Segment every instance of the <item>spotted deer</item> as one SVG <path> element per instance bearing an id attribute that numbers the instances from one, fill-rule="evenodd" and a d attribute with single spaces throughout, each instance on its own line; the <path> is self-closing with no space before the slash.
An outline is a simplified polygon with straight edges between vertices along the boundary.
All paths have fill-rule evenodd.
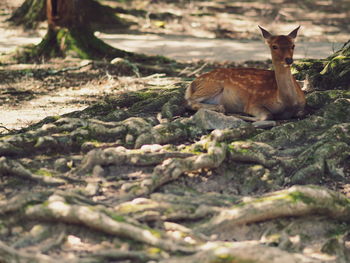
<path id="1" fill-rule="evenodd" d="M 287 119 L 292 117 L 301 115 L 304 109 L 305 103 L 305 96 L 299 85 L 291 73 L 290 67 L 293 62 L 294 42 L 300 26 L 295 29 L 287 35 L 273 35 L 263 28 L 259 26 L 263 36 L 271 51 L 272 61 L 274 70 L 268 70 L 253 68 L 220 68 L 204 74 L 195 79 L 188 87 L 185 94 L 187 105 L 190 109 L 195 110 L 202 108 L 210 109 L 215 111 L 231 113 L 242 113 L 251 115 L 253 117 L 240 117 L 253 121 L 272 119 Z"/>

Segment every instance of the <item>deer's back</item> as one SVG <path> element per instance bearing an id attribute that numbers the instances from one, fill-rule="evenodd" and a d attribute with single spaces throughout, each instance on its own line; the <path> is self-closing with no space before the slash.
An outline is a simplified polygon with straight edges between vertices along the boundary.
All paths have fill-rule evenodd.
<path id="1" fill-rule="evenodd" d="M 244 107 L 252 103 L 259 103 L 264 102 L 268 103 L 275 98 L 277 91 L 277 85 L 274 71 L 261 69 L 249 68 L 220 68 L 207 73 L 203 74 L 193 81 L 190 87 L 191 91 L 191 98 L 193 99 L 200 98 L 217 94 L 222 93 L 221 99 L 221 103 L 230 111 L 244 110 Z"/>

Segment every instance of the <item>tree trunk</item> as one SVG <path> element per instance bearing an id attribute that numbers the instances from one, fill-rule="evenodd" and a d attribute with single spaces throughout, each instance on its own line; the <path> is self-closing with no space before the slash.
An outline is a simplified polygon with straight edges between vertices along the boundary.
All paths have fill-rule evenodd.
<path id="1" fill-rule="evenodd" d="M 84 20 L 92 29 L 102 31 L 105 29 L 109 29 L 121 31 L 128 27 L 130 24 L 117 16 L 115 10 L 111 7 L 102 5 L 97 2 L 93 0 L 85 0 L 79 8 L 79 12 L 85 13 L 83 15 L 89 18 Z M 47 11 L 46 6 L 47 0 L 25 0 L 23 4 L 19 8 L 14 11 L 12 15 L 7 21 L 11 22 L 14 26 L 24 26 L 25 29 L 33 29 L 37 27 L 39 23 L 45 21 L 47 18 Z M 52 1 L 57 3 L 54 4 L 56 7 L 59 1 Z"/>
<path id="2" fill-rule="evenodd" d="M 12 24 L 17 26 L 22 25 L 27 29 L 31 29 L 36 28 L 40 21 L 41 22 L 45 21 L 46 17 L 45 8 L 46 10 L 46 0 L 26 0 L 19 8 L 14 11 L 12 15 L 7 21 L 11 22 Z"/>
<path id="3" fill-rule="evenodd" d="M 94 36 L 93 30 L 90 28 L 89 19 L 91 15 L 85 7 L 88 2 L 98 3 L 93 0 L 46 0 L 46 14 L 48 22 L 48 32 L 40 43 L 33 48 L 29 48 L 17 54 L 17 60 L 23 62 L 27 62 L 32 60 L 39 61 L 53 57 L 61 56 L 59 57 L 72 56 L 87 59 L 98 59 L 120 57 L 136 57 L 133 53 L 128 52 L 113 48 Z"/>
<path id="4" fill-rule="evenodd" d="M 325 59 L 308 59 L 302 60 L 294 66 L 298 72 L 299 78 L 308 78 L 313 89 L 319 90 L 336 89 L 350 89 L 350 40 L 343 45 L 343 47 L 332 55 Z"/>

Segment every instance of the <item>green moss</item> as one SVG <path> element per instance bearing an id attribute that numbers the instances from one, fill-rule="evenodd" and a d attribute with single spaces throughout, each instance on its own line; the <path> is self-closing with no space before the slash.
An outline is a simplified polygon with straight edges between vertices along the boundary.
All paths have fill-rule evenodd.
<path id="1" fill-rule="evenodd" d="M 307 196 L 300 192 L 296 192 L 298 191 L 294 192 L 293 192 L 288 195 L 290 198 L 294 203 L 301 202 L 307 204 L 312 204 L 316 202 L 311 198 Z"/>
<path id="2" fill-rule="evenodd" d="M 250 152 L 249 149 L 237 147 L 236 143 L 235 145 L 230 144 L 229 146 L 228 144 L 228 150 L 234 153 L 239 153 L 246 154 Z"/>
<path id="3" fill-rule="evenodd" d="M 152 234 L 154 236 L 158 238 L 161 238 L 162 237 L 162 233 L 161 232 L 154 229 L 148 228 L 146 229 L 149 230 Z"/>
<path id="4" fill-rule="evenodd" d="M 49 177 L 53 177 L 55 175 L 52 172 L 46 169 L 42 168 L 42 169 L 31 171 L 36 175 L 37 175 Z"/>
<path id="5" fill-rule="evenodd" d="M 302 202 L 306 204 L 311 204 L 316 202 L 311 198 L 305 195 L 300 192 L 294 192 L 296 191 L 293 192 L 288 194 L 288 193 L 277 194 L 269 195 L 258 198 L 254 198 L 253 200 L 246 202 L 242 202 L 233 206 L 233 208 L 238 207 L 242 207 L 246 205 L 254 204 L 264 202 L 280 200 L 288 200 L 294 202 L 292 203 Z"/>
<path id="6" fill-rule="evenodd" d="M 118 212 L 125 214 L 133 213 L 143 211 L 150 209 L 158 208 L 157 207 L 158 205 L 154 203 L 144 204 L 138 204 L 124 203 L 119 206 Z"/>
<path id="7" fill-rule="evenodd" d="M 159 248 L 155 247 L 151 247 L 146 250 L 147 252 L 148 253 L 152 255 L 158 255 L 163 251 Z"/>
<path id="8" fill-rule="evenodd" d="M 118 222 L 126 222 L 125 217 L 121 215 L 111 212 L 108 212 L 108 215 L 114 220 Z"/>
<path id="9" fill-rule="evenodd" d="M 346 89 L 350 87 L 350 47 L 350 41 L 344 45 L 342 49 L 336 52 L 331 56 L 326 59 L 320 60 L 313 59 L 303 60 L 298 61 L 294 66 L 293 70 L 296 74 L 297 79 L 305 79 L 307 75 L 308 78 L 313 87 L 319 90 L 334 89 L 334 88 L 341 89 Z"/>
<path id="10" fill-rule="evenodd" d="M 334 228 L 328 231 L 327 236 L 327 237 L 332 238 L 337 238 L 342 236 L 348 232 L 349 230 L 349 225 L 345 223 L 340 224 L 336 225 L 336 228 Z"/>

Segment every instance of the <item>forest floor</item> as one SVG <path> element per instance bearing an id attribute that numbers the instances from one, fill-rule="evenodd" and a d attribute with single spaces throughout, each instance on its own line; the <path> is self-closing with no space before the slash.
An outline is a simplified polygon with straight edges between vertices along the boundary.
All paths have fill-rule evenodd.
<path id="1" fill-rule="evenodd" d="M 126 32 L 107 31 L 96 34 L 109 43 L 132 50 L 152 53 L 155 49 L 180 60 L 151 65 L 121 63 L 113 64 L 108 61 L 91 61 L 72 58 L 54 59 L 37 64 L 0 64 L 0 262 L 112 262 L 135 263 L 143 262 L 178 263 L 250 262 L 255 263 L 345 263 L 350 262 L 350 90 L 336 85 L 327 88 L 313 87 L 307 91 L 307 113 L 304 117 L 270 123 L 251 123 L 210 111 L 191 112 L 183 108 L 184 89 L 195 76 L 217 67 L 239 66 L 270 67 L 272 62 L 266 59 L 267 49 L 263 47 L 256 25 L 260 24 L 275 32 L 288 32 L 301 23 L 299 57 L 325 57 L 350 38 L 348 1 L 255 1 L 242 2 L 223 1 L 150 1 L 134 1 L 130 2 L 104 1 L 123 13 L 122 17 L 134 23 Z M 8 38 L 23 43 L 37 42 L 43 32 L 25 32 L 8 26 L 2 20 L 0 27 Z M 0 1 L 1 17 L 5 19 L 20 1 Z M 247 55 L 223 56 L 223 52 L 229 50 L 231 41 L 234 49 Z M 0 49 L 8 50 L 10 43 L 0 40 Z"/>
<path id="2" fill-rule="evenodd" d="M 243 63 L 247 60 L 259 61 L 266 60 L 270 57 L 268 50 L 261 39 L 257 25 L 260 24 L 278 33 L 288 32 L 298 25 L 302 25 L 299 35 L 295 58 L 325 58 L 338 49 L 350 36 L 348 9 L 338 13 L 340 3 L 331 7 L 326 1 L 320 1 L 317 8 L 308 7 L 306 3 L 286 3 L 281 9 L 281 4 L 277 1 L 264 2 L 260 1 L 245 3 L 228 4 L 224 1 L 220 3 L 209 1 L 175 2 L 166 4 L 155 2 L 147 6 L 144 1 L 134 1 L 130 4 L 119 4 L 114 1 L 104 1 L 123 13 L 121 17 L 134 23 L 127 32 L 117 33 L 121 30 L 111 30 L 107 33 L 96 34 L 112 46 L 134 52 L 138 52 L 154 55 L 162 55 L 178 60 L 196 64 L 200 61 L 204 63 L 216 61 L 221 63 L 238 62 Z M 104 76 L 98 75 L 100 84 L 92 83 L 88 70 L 84 69 L 87 74 L 80 74 L 79 82 L 62 79 L 61 74 L 49 76 L 51 85 L 28 74 L 21 74 L 25 71 L 65 68 L 69 62 L 59 59 L 38 65 L 20 65 L 0 66 L 1 70 L 11 69 L 12 76 L 5 76 L 1 88 L 0 98 L 1 102 L 0 110 L 4 113 L 0 120 L 0 124 L 9 129 L 14 129 L 24 127 L 47 116 L 62 114 L 76 110 L 80 110 L 99 100 L 100 95 L 115 91 L 110 88 L 110 77 L 106 71 Z M 5 21 L 14 9 L 20 5 L 22 1 L 1 1 L 0 6 L 1 13 L 0 30 L 0 52 L 4 53 L 12 51 L 19 45 L 39 43 L 46 31 L 44 23 L 38 31 L 24 31 L 20 28 L 10 27 Z M 109 84 L 105 86 L 105 78 L 109 79 Z M 313 10 L 305 14 L 304 9 Z M 206 70 L 205 66 L 202 71 L 198 71 L 197 75 Z M 16 71 L 22 72 L 16 77 Z"/>

